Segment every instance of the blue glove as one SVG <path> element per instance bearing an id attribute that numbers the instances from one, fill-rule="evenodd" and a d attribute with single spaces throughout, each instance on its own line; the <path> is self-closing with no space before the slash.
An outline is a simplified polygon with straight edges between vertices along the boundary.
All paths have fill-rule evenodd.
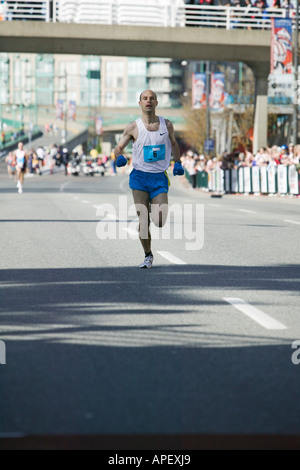
<path id="1" fill-rule="evenodd" d="M 127 163 L 127 159 L 122 155 L 121 154 L 118 158 L 116 163 L 117 167 L 122 167 L 126 165 Z"/>
<path id="2" fill-rule="evenodd" d="M 184 169 L 181 164 L 180 162 L 175 162 L 173 170 L 173 174 L 174 176 L 179 175 L 179 176 L 184 175 Z"/>

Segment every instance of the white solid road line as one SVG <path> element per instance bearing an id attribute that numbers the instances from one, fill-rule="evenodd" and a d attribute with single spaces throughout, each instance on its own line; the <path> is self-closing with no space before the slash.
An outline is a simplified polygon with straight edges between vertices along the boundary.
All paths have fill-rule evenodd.
<path id="1" fill-rule="evenodd" d="M 286 219 L 286 220 L 283 221 L 291 223 L 295 224 L 300 225 L 300 222 Z"/>
<path id="2" fill-rule="evenodd" d="M 243 300 L 239 298 L 224 298 L 225 301 L 229 303 L 256 322 L 265 328 L 271 330 L 283 330 L 288 328 L 281 323 L 271 317 Z"/>
<path id="3" fill-rule="evenodd" d="M 166 259 L 171 262 L 175 264 L 182 265 L 188 264 L 186 263 L 180 259 L 170 253 L 166 251 L 157 251 L 158 255 L 159 254 Z"/>

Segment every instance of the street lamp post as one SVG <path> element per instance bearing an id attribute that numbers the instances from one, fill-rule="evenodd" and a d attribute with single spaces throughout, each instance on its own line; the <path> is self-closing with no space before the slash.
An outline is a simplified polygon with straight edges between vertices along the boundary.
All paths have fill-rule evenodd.
<path id="1" fill-rule="evenodd" d="M 62 145 L 67 143 L 67 127 L 68 113 L 67 96 L 68 92 L 67 87 L 67 72 L 66 68 L 63 75 L 59 75 L 59 78 L 64 80 L 64 87 L 62 91 L 63 95 L 64 95 L 63 106 L 63 116 L 64 122 L 63 133 L 61 141 Z"/>
<path id="2" fill-rule="evenodd" d="M 299 22 L 299 10 L 298 12 L 299 7 L 298 0 L 295 0 L 295 25 L 294 48 L 294 98 L 293 121 L 293 144 L 297 146 L 298 130 L 298 44 Z"/>
<path id="3" fill-rule="evenodd" d="M 210 105 L 209 101 L 210 89 L 210 65 L 209 61 L 206 61 L 206 137 L 207 143 L 209 142 L 210 138 Z M 210 154 L 210 152 L 208 149 L 208 154 Z"/>

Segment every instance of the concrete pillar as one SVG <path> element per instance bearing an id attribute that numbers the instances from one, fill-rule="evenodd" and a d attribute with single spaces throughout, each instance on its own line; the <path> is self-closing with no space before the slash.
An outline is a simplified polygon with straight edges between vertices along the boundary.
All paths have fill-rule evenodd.
<path id="1" fill-rule="evenodd" d="M 267 97 L 268 89 L 268 77 L 264 76 L 262 77 L 260 76 L 255 78 L 256 82 L 256 92 L 255 115 L 254 120 L 253 143 L 253 151 L 254 155 L 262 146 L 267 146 L 268 122 L 268 95 Z"/>

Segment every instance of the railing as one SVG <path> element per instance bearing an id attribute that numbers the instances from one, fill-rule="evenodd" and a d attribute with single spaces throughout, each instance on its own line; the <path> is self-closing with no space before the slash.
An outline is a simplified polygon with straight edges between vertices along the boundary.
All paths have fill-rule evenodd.
<path id="1" fill-rule="evenodd" d="M 7 21 L 18 20 L 22 21 L 27 20 L 36 20 L 49 22 L 53 16 L 51 10 L 51 2 L 48 0 L 43 1 L 33 0 L 29 1 L 21 0 L 11 1 L 7 0 L 0 4 L 0 19 L 3 21 Z"/>
<path id="2" fill-rule="evenodd" d="M 0 3 L 0 20 L 38 20 L 47 22 L 105 24 L 154 26 L 167 27 L 215 27 L 229 30 L 234 29 L 271 30 L 271 18 L 285 18 L 289 13 L 285 8 L 281 9 L 269 8 L 263 11 L 254 7 L 240 7 L 189 5 L 182 0 L 128 0 L 46 0 L 42 1 L 36 0 L 27 1 L 23 0 L 7 1 Z M 295 9 L 290 10 L 293 23 L 295 22 Z"/>
<path id="3" fill-rule="evenodd" d="M 268 8 L 264 10 L 252 6 L 250 7 L 203 6 L 195 5 L 184 5 L 185 15 L 185 26 L 192 27 L 215 27 L 224 28 L 228 30 L 233 29 L 248 29 L 271 30 L 271 18 L 285 18 L 288 13 L 286 9 L 272 8 Z M 291 17 L 294 18 L 294 10 L 291 10 Z"/>
<path id="4" fill-rule="evenodd" d="M 231 194 L 258 195 L 268 195 L 272 196 L 279 195 L 284 195 L 297 196 L 300 192 L 300 175 L 295 164 L 287 166 L 283 165 L 274 166 L 270 165 L 267 167 L 242 167 L 238 169 L 216 169 L 205 171 L 198 171 L 196 178 L 196 186 L 204 190 L 209 191 Z M 192 184 L 191 177 L 186 169 L 185 174 L 188 181 Z"/>

